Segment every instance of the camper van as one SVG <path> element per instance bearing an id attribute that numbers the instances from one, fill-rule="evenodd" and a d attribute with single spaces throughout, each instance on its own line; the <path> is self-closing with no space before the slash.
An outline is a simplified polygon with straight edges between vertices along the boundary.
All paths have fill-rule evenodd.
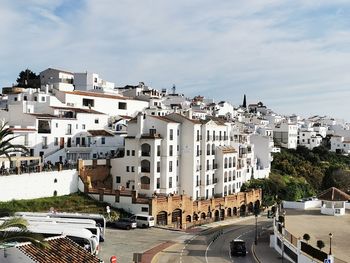
<path id="1" fill-rule="evenodd" d="M 153 227 L 155 225 L 154 218 L 153 216 L 142 214 L 137 214 L 132 216 L 131 215 L 130 219 L 135 220 L 137 224 L 138 227 L 146 228 L 147 227 Z"/>

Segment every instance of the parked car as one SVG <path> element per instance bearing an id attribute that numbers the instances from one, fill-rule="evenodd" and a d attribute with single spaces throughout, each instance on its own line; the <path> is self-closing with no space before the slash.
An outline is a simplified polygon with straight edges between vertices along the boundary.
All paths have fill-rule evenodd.
<path id="1" fill-rule="evenodd" d="M 238 239 L 236 239 L 230 242 L 230 250 L 231 256 L 238 256 L 243 255 L 241 256 L 246 256 L 246 248 L 245 241 Z"/>
<path id="2" fill-rule="evenodd" d="M 128 218 L 122 218 L 116 221 L 108 223 L 110 227 L 124 229 L 128 230 L 133 229 L 137 227 L 137 224 L 135 220 Z"/>

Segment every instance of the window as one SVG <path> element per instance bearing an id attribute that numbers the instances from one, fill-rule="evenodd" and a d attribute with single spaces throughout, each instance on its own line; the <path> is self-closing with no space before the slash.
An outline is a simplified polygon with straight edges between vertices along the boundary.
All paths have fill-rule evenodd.
<path id="1" fill-rule="evenodd" d="M 17 101 L 19 99 L 16 97 L 14 97 L 14 101 Z"/>
<path id="2" fill-rule="evenodd" d="M 207 134 L 207 141 L 209 141 L 210 137 L 210 131 L 208 129 Z"/>
<path id="3" fill-rule="evenodd" d="M 120 176 L 116 176 L 116 183 L 119 183 L 117 184 L 121 183 L 121 177 Z"/>
<path id="4" fill-rule="evenodd" d="M 84 124 L 82 124 L 82 129 L 85 130 L 86 129 L 86 125 Z"/>
<path id="5" fill-rule="evenodd" d="M 101 144 L 105 144 L 105 137 L 102 137 L 101 140 Z"/>
<path id="6" fill-rule="evenodd" d="M 160 171 L 160 161 L 158 161 L 157 164 L 157 173 L 161 172 Z"/>
<path id="7" fill-rule="evenodd" d="M 127 108 L 127 103 L 123 102 L 119 102 L 118 105 L 118 109 L 126 110 Z"/>
<path id="8" fill-rule="evenodd" d="M 134 168 L 136 167 L 132 166 L 131 167 L 131 172 L 135 172 L 135 169 Z"/>
<path id="9" fill-rule="evenodd" d="M 196 137 L 198 138 L 196 138 L 198 142 L 200 139 L 200 132 L 201 131 L 197 130 L 197 136 Z"/>
<path id="10" fill-rule="evenodd" d="M 173 140 L 173 129 L 170 129 L 170 140 Z"/>
<path id="11" fill-rule="evenodd" d="M 83 98 L 82 101 L 82 105 L 88 107 L 94 107 L 94 101 L 93 99 L 89 99 Z"/>
<path id="12" fill-rule="evenodd" d="M 177 130 L 177 136 L 181 135 L 180 134 L 180 130 L 178 128 Z"/>
<path id="13" fill-rule="evenodd" d="M 177 146 L 177 152 L 179 152 L 179 148 L 180 148 L 178 144 Z"/>
<path id="14" fill-rule="evenodd" d="M 72 125 L 70 124 L 67 125 L 67 129 L 66 133 L 67 135 L 71 135 L 72 133 Z"/>
<path id="15" fill-rule="evenodd" d="M 172 188 L 172 177 L 169 177 L 169 188 Z"/>
<path id="16" fill-rule="evenodd" d="M 41 99 L 42 102 L 45 102 L 45 97 L 42 96 Z"/>
<path id="17" fill-rule="evenodd" d="M 135 156 L 135 150 L 132 150 L 132 156 Z"/>
<path id="18" fill-rule="evenodd" d="M 169 161 L 169 172 L 172 172 L 173 170 L 173 166 L 172 161 Z"/>
<path id="19" fill-rule="evenodd" d="M 160 187 L 160 178 L 157 178 L 157 186 L 156 186 L 158 190 Z"/>
<path id="20" fill-rule="evenodd" d="M 47 141 L 47 137 L 45 136 L 46 137 L 42 137 L 42 149 L 47 149 L 48 148 Z"/>
<path id="21" fill-rule="evenodd" d="M 130 156 L 130 150 L 127 150 L 126 153 L 127 156 Z"/>
<path id="22" fill-rule="evenodd" d="M 34 97 L 34 101 L 37 101 L 37 97 Z"/>
<path id="23" fill-rule="evenodd" d="M 169 148 L 169 156 L 173 156 L 173 145 L 170 145 Z"/>
<path id="24" fill-rule="evenodd" d="M 160 145 L 158 145 L 157 148 L 157 156 L 160 156 Z"/>
<path id="25" fill-rule="evenodd" d="M 58 137 L 55 137 L 54 140 L 54 145 L 57 146 L 58 144 Z"/>
<path id="26" fill-rule="evenodd" d="M 80 137 L 77 137 L 76 140 L 76 145 L 78 146 L 79 145 L 80 147 Z"/>
<path id="27" fill-rule="evenodd" d="M 99 123 L 99 119 L 97 117 L 94 122 L 96 123 L 94 124 L 98 124 Z"/>
<path id="28" fill-rule="evenodd" d="M 130 171 L 129 166 L 126 166 L 126 172 L 129 172 Z"/>
<path id="29" fill-rule="evenodd" d="M 149 212 L 149 211 L 148 207 L 141 207 L 141 212 Z"/>
<path id="30" fill-rule="evenodd" d="M 58 123 L 55 124 L 56 128 L 58 128 Z"/>
<path id="31" fill-rule="evenodd" d="M 23 99 L 25 101 L 27 101 L 27 96 L 24 96 Z"/>

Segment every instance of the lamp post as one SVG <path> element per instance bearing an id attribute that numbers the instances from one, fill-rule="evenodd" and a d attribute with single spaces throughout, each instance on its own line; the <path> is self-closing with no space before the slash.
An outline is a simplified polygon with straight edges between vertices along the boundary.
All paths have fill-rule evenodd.
<path id="1" fill-rule="evenodd" d="M 286 211 L 284 210 L 282 214 L 283 214 L 283 226 L 285 229 L 286 223 Z"/>
<path id="2" fill-rule="evenodd" d="M 333 237 L 332 233 L 329 233 L 330 243 L 329 255 L 332 255 L 332 237 Z"/>

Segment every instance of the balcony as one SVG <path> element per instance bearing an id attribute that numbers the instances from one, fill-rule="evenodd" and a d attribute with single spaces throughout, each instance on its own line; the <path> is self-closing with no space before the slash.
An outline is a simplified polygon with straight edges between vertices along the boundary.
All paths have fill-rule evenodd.
<path id="1" fill-rule="evenodd" d="M 214 164 L 213 167 L 213 169 L 218 169 L 218 164 Z"/>
<path id="2" fill-rule="evenodd" d="M 150 156 L 150 152 L 149 151 L 147 152 L 142 151 L 141 154 L 141 156 L 144 156 L 149 157 Z"/>
<path id="3" fill-rule="evenodd" d="M 141 189 L 144 190 L 150 190 L 150 184 L 141 184 Z"/>
<path id="4" fill-rule="evenodd" d="M 213 183 L 214 184 L 218 183 L 218 178 L 214 178 Z"/>

